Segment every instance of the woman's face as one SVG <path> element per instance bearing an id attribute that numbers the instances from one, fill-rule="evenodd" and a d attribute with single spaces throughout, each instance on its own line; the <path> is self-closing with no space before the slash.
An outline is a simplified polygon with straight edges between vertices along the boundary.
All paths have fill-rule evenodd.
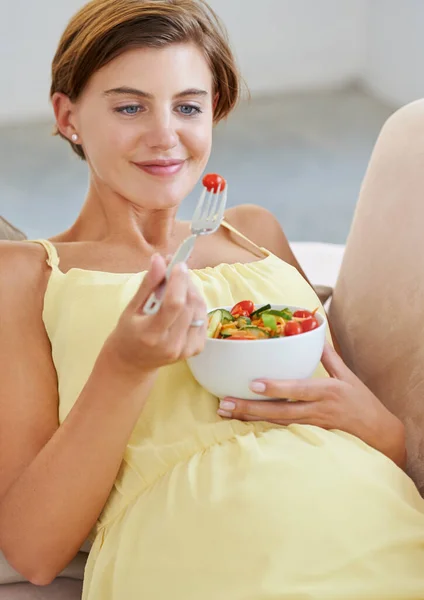
<path id="1" fill-rule="evenodd" d="M 165 209 L 178 206 L 195 185 L 205 168 L 211 152 L 213 120 L 213 80 L 211 71 L 201 51 L 193 44 L 174 44 L 161 49 L 142 48 L 128 51 L 107 65 L 93 76 L 74 107 L 74 123 L 92 172 L 96 187 L 105 188 L 134 204 L 147 209 Z"/>

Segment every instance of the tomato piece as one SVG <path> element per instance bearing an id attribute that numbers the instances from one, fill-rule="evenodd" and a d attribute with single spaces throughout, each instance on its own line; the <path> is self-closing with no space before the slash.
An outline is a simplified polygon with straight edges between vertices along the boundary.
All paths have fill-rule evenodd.
<path id="1" fill-rule="evenodd" d="M 305 319 L 301 324 L 300 323 L 302 330 L 304 333 L 310 331 L 319 327 L 319 323 L 317 319 L 313 317 Z"/>
<path id="2" fill-rule="evenodd" d="M 302 327 L 300 323 L 295 321 L 290 321 L 286 323 L 284 330 L 284 335 L 287 336 L 291 336 L 298 335 L 302 333 L 303 333 Z"/>
<path id="3" fill-rule="evenodd" d="M 232 308 L 231 313 L 234 316 L 241 316 L 250 317 L 251 314 L 254 310 L 254 305 L 252 301 L 242 301 L 238 303 Z"/>
<path id="4" fill-rule="evenodd" d="M 293 313 L 293 317 L 298 318 L 307 318 L 312 317 L 312 313 L 310 311 L 304 310 L 298 310 Z"/>
<path id="5" fill-rule="evenodd" d="M 226 180 L 218 174 L 208 174 L 204 176 L 202 183 L 208 191 L 212 191 L 215 193 L 225 190 L 226 186 Z"/>

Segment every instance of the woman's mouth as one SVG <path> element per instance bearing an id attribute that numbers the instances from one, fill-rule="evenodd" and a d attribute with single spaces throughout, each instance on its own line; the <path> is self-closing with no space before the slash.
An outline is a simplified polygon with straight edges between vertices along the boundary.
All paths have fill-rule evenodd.
<path id="1" fill-rule="evenodd" d="M 138 168 L 151 175 L 164 177 L 176 175 L 183 167 L 186 161 L 187 160 L 175 159 L 155 159 L 157 160 L 148 161 L 141 163 L 134 163 Z"/>

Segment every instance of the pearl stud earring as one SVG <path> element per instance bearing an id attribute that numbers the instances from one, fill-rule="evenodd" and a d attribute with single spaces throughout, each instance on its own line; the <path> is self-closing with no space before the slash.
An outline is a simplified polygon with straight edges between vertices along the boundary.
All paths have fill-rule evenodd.
<path id="1" fill-rule="evenodd" d="M 78 141 L 78 136 L 75 132 L 71 137 L 71 138 L 74 143 Z"/>

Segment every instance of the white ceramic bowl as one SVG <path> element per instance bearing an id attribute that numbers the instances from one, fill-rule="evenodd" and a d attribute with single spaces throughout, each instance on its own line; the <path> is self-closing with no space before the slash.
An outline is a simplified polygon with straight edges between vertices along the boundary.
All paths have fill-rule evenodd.
<path id="1" fill-rule="evenodd" d="M 209 392 L 221 399 L 227 396 L 246 399 L 270 400 L 254 393 L 249 388 L 249 383 L 256 379 L 300 379 L 310 377 L 318 366 L 323 352 L 327 324 L 323 316 L 317 313 L 316 317 L 319 322 L 319 327 L 311 331 L 293 336 L 261 340 L 239 340 L 207 339 L 203 353 L 188 359 L 188 364 L 196 380 Z M 281 310 L 288 305 L 272 305 L 272 309 Z M 294 311 L 305 307 L 288 306 Z M 218 307 L 229 310 L 233 307 Z"/>

